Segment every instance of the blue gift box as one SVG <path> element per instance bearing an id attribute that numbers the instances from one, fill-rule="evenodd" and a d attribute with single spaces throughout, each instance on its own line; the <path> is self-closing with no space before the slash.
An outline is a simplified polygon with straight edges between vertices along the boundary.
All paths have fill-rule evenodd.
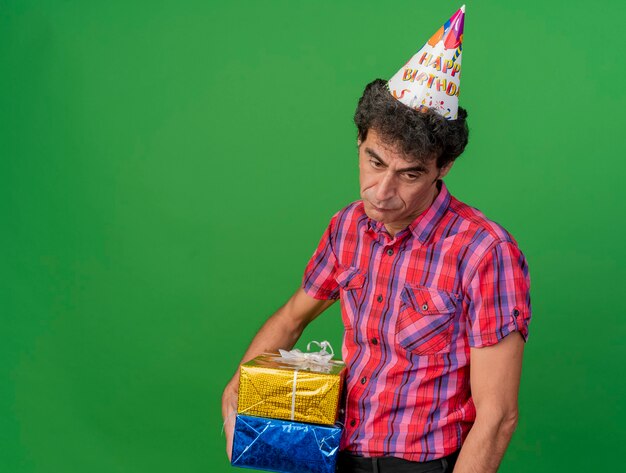
<path id="1" fill-rule="evenodd" d="M 241 415 L 237 415 L 236 419 L 231 464 L 235 466 L 260 469 L 284 473 L 334 473 L 342 428 L 335 426 L 326 426 L 289 421 Z"/>

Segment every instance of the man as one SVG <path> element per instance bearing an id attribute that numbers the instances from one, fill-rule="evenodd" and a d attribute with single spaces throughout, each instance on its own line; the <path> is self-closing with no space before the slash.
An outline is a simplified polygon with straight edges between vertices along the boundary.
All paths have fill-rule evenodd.
<path id="1" fill-rule="evenodd" d="M 424 107 L 424 91 L 404 94 L 394 87 L 396 76 L 419 78 L 419 69 L 410 69 L 411 63 L 425 57 L 419 51 L 390 82 L 378 79 L 367 86 L 356 110 L 361 200 L 344 207 L 333 217 L 305 271 L 302 287 L 265 323 L 242 358 L 245 362 L 260 353 L 292 348 L 307 325 L 340 298 L 345 332 L 342 356 L 347 366 L 345 418 L 338 463 L 339 472 L 496 472 L 517 423 L 517 394 L 520 380 L 523 348 L 530 316 L 529 282 L 527 264 L 514 239 L 501 227 L 451 196 L 442 180 L 467 145 L 466 111 L 452 102 Z M 238 379 L 236 374 L 223 392 L 223 414 L 226 421 L 227 450 L 230 455 Z M 460 49 L 463 8 L 437 34 L 430 47 L 444 42 L 451 50 Z M 455 29 L 459 41 L 448 40 Z"/>

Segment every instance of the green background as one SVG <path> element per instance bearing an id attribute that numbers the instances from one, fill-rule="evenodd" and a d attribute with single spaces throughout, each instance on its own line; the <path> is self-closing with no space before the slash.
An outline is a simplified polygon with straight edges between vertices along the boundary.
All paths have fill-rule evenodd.
<path id="1" fill-rule="evenodd" d="M 302 271 L 331 215 L 358 196 L 353 110 L 365 84 L 377 77 L 389 78 L 461 4 L 457 2 L 375 1 L 171 2 L 0 0 L 0 449 L 0 472 L 232 472 L 224 453 L 220 395 L 256 329 L 299 285 Z M 520 395 L 520 422 L 500 472 L 599 471 L 622 464 L 626 393 L 624 193 L 624 2 L 469 1 L 467 5 L 461 103 L 469 112 L 470 144 L 446 180 L 452 193 L 505 226 L 517 239 L 531 267 L 533 312 Z M 328 339 L 339 349 L 342 329 L 337 304 L 306 330 L 299 348 L 312 339 Z"/>

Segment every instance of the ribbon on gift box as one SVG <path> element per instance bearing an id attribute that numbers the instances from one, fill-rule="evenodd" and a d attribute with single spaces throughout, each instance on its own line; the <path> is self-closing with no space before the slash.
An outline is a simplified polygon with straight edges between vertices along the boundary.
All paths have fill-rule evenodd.
<path id="1" fill-rule="evenodd" d="M 291 420 L 295 419 L 296 391 L 298 371 L 301 369 L 317 369 L 330 366 L 332 359 L 334 355 L 334 351 L 331 345 L 328 341 L 312 341 L 307 344 L 307 352 L 303 352 L 299 349 L 295 349 L 290 351 L 279 349 L 280 356 L 280 360 L 285 363 L 292 364 L 298 367 L 294 369 L 292 393 L 291 412 Z M 318 352 L 311 352 L 311 344 L 317 345 L 320 349 Z M 325 350 L 330 348 L 330 353 Z"/>
<path id="2" fill-rule="evenodd" d="M 320 342 L 316 341 L 312 341 L 307 344 L 307 352 L 303 352 L 299 349 L 295 349 L 290 351 L 279 349 L 281 361 L 297 365 L 302 368 L 315 367 L 321 365 L 329 365 L 334 355 L 334 351 L 331 345 L 328 341 L 324 341 Z M 314 344 L 320 347 L 320 351 L 316 352 L 311 352 L 311 345 Z M 326 348 L 330 348 L 330 353 L 326 352 Z"/>

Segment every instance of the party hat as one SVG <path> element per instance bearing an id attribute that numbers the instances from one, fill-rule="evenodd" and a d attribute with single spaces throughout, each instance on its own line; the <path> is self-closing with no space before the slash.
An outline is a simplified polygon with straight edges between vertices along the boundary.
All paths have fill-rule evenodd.
<path id="1" fill-rule="evenodd" d="M 394 97 L 406 105 L 415 109 L 431 108 L 447 118 L 453 120 L 457 118 L 459 89 L 461 70 L 461 57 L 465 9 L 464 4 L 427 42 L 388 82 L 388 88 Z"/>

